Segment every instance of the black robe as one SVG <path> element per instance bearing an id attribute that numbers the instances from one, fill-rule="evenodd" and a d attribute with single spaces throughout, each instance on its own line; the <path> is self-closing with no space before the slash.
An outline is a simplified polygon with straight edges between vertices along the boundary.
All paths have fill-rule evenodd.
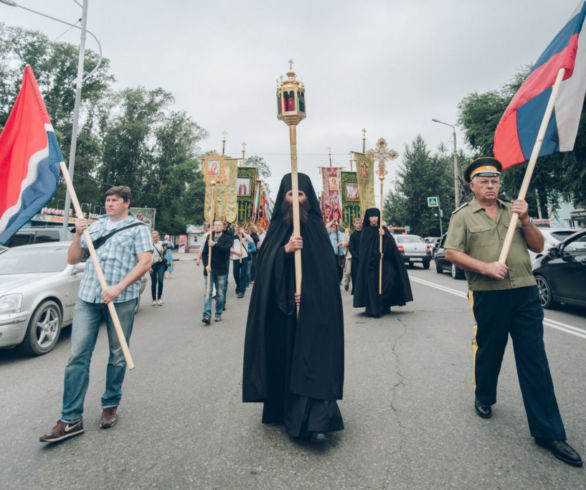
<path id="1" fill-rule="evenodd" d="M 379 295 L 379 268 L 380 264 L 379 233 L 379 226 L 369 226 L 369 216 L 380 216 L 378 209 L 373 208 L 366 211 L 360 238 L 359 253 L 359 263 L 353 303 L 354 307 L 366 307 L 366 316 L 378 317 L 388 312 L 391 306 L 402 306 L 413 299 L 409 280 L 403 260 L 398 250 L 394 238 L 384 226 L 383 247 L 382 293 Z"/>
<path id="2" fill-rule="evenodd" d="M 349 241 L 348 249 L 352 256 L 351 261 L 351 275 L 352 285 L 351 294 L 354 294 L 358 268 L 359 260 L 359 246 L 361 230 L 355 230 L 351 235 Z"/>
<path id="3" fill-rule="evenodd" d="M 285 253 L 284 248 L 292 233 L 292 225 L 284 219 L 281 208 L 286 192 L 292 188 L 289 174 L 282 179 L 270 225 L 258 256 L 256 277 L 251 297 L 246 330 L 243 373 L 243 402 L 264 402 L 263 423 L 284 423 L 288 433 L 295 438 L 314 432 L 327 432 L 343 429 L 343 422 L 336 402 L 343 394 L 344 354 L 343 313 L 334 254 L 321 215 L 319 203 L 309 179 L 305 174 L 299 174 L 299 189 L 304 191 L 310 204 L 310 209 L 307 222 L 301 224 L 301 235 L 303 239 L 302 260 L 302 292 L 298 319 L 294 297 L 295 286 L 294 255 Z"/>

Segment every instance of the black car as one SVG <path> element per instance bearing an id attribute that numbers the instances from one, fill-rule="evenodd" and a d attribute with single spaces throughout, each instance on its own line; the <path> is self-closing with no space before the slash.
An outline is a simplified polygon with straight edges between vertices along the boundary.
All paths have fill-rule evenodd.
<path id="1" fill-rule="evenodd" d="M 465 279 L 465 274 L 464 270 L 456 266 L 446 259 L 445 254 L 445 250 L 444 246 L 447 235 L 447 233 L 444 233 L 441 238 L 438 245 L 434 248 L 434 260 L 436 268 L 436 271 L 439 275 L 445 271 L 449 271 L 454 279 Z"/>
<path id="2" fill-rule="evenodd" d="M 560 303 L 577 305 L 586 307 L 586 228 L 567 238 L 557 245 L 553 247 L 544 255 L 536 259 L 533 268 L 533 273 L 536 279 L 539 290 L 541 305 L 545 308 L 551 308 Z"/>

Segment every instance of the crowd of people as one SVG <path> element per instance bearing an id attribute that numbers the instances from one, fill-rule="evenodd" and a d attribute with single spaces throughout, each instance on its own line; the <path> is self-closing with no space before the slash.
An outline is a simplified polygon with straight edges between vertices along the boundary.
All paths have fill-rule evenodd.
<path id="1" fill-rule="evenodd" d="M 207 232 L 196 265 L 203 264 L 204 288 L 202 324 L 211 325 L 212 301 L 215 297 L 214 322 L 220 322 L 224 310 L 231 261 L 237 299 L 243 298 L 252 284 L 246 327 L 243 363 L 242 402 L 263 404 L 262 423 L 283 424 L 290 437 L 319 442 L 327 440 L 327 434 L 345 428 L 338 402 L 343 396 L 344 372 L 344 320 L 341 288 L 353 296 L 353 307 L 364 308 L 364 315 L 377 318 L 389 314 L 392 308 L 414 300 L 406 268 L 393 237 L 376 208 L 366 210 L 363 219 L 354 220 L 354 232 L 342 232 L 337 220 L 324 225 L 319 201 L 308 175 L 298 174 L 300 234 L 293 233 L 292 179 L 289 173 L 281 181 L 268 231 L 215 221 Z M 522 394 L 532 437 L 557 458 L 573 466 L 583 466 L 579 454 L 569 446 L 555 396 L 543 341 L 543 316 L 527 250 L 543 250 L 543 236 L 530 220 L 526 201 L 504 202 L 498 198 L 501 166 L 497 159 L 485 158 L 472 162 L 464 174 L 475 197 L 453 213 L 445 246 L 448 259 L 466 271 L 475 320 L 474 363 L 474 408 L 479 417 L 490 418 L 496 398 L 498 376 L 508 336 L 512 337 Z M 127 339 L 131 335 L 140 277 L 147 271 L 151 272 L 153 305 L 162 305 L 163 278 L 169 246 L 128 213 L 131 189 L 116 186 L 106 193 L 106 217 L 88 227 L 92 238 L 108 238 L 98 252 L 109 287 L 100 289 L 93 266 L 88 262 L 75 308 L 69 360 L 66 368 L 61 418 L 50 432 L 40 437 L 42 442 L 55 442 L 83 433 L 83 403 L 89 380 L 89 364 L 101 321 L 107 324 L 110 352 L 100 428 L 115 426 L 126 364 L 105 306 L 113 301 Z M 69 263 L 76 263 L 88 253 L 82 236 L 88 222 L 80 218 L 68 257 Z M 497 260 L 513 212 L 520 218 L 506 265 Z M 294 259 L 297 252 L 301 252 L 301 265 Z M 301 289 L 295 279 L 301 275 Z"/>

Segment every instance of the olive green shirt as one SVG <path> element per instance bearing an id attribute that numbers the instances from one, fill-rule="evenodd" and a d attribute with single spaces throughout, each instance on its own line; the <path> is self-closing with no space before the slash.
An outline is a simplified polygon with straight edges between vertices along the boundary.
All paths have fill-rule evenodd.
<path id="1" fill-rule="evenodd" d="M 455 210 L 452 215 L 444 248 L 462 252 L 472 257 L 485 262 L 497 262 L 499 257 L 512 216 L 511 205 L 499 199 L 496 223 L 488 214 L 483 207 L 475 199 Z M 474 272 L 466 271 L 466 276 L 470 290 L 477 291 L 510 289 L 531 286 L 536 284 L 533 274 L 527 245 L 520 222 L 518 222 L 506 263 L 508 270 L 506 277 L 502 280 L 496 279 Z"/>

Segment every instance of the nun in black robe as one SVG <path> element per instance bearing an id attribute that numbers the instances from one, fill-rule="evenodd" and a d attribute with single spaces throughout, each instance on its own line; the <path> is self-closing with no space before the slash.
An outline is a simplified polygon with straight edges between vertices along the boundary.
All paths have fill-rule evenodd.
<path id="1" fill-rule="evenodd" d="M 351 294 L 354 294 L 355 286 L 357 278 L 357 274 L 359 263 L 359 246 L 360 240 L 361 230 L 355 230 L 351 235 L 349 241 L 348 249 L 352 256 L 351 261 L 351 277 L 352 285 Z"/>
<path id="2" fill-rule="evenodd" d="M 285 247 L 293 232 L 292 220 L 286 216 L 289 206 L 285 197 L 291 186 L 291 175 L 287 174 L 281 181 L 271 221 L 257 260 L 257 270 L 249 308 L 245 339 L 243 373 L 243 402 L 264 402 L 262 422 L 269 424 L 284 424 L 288 434 L 293 437 L 320 440 L 324 433 L 343 429 L 343 421 L 336 401 L 343 397 L 344 356 L 343 312 L 334 254 L 322 217 L 319 203 L 308 175 L 299 173 L 299 188 L 306 196 L 305 220 L 301 219 L 302 253 L 302 289 L 298 319 L 296 314 L 294 253 L 285 253 Z"/>
<path id="3" fill-rule="evenodd" d="M 379 295 L 379 274 L 380 260 L 379 229 L 378 220 L 375 226 L 370 223 L 370 217 L 376 216 L 380 220 L 380 211 L 376 208 L 371 208 L 366 211 L 360 236 L 359 253 L 359 262 L 353 300 L 353 307 L 366 307 L 365 314 L 372 317 L 378 317 L 390 311 L 391 306 L 402 306 L 413 299 L 409 280 L 404 262 L 392 236 L 384 225 L 383 246 L 382 293 Z"/>

